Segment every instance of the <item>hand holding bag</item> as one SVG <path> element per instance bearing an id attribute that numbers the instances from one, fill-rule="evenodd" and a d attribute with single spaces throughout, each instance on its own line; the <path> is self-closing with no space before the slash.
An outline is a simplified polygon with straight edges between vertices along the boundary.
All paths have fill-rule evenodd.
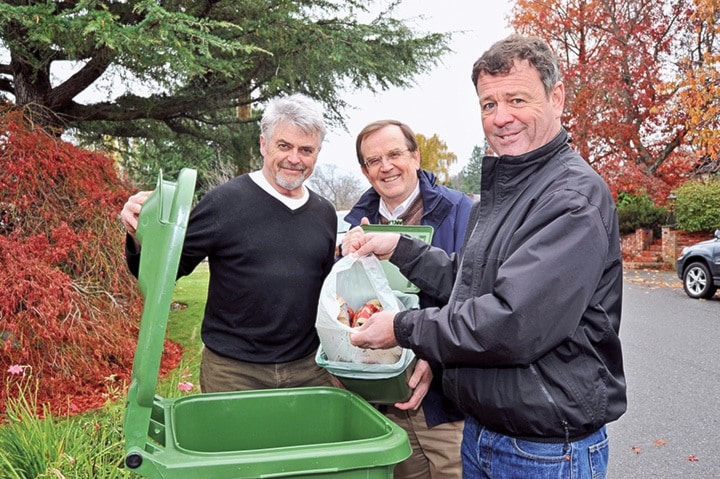
<path id="1" fill-rule="evenodd" d="M 402 350 L 399 346 L 386 350 L 373 350 L 360 348 L 352 345 L 349 336 L 353 329 L 337 320 L 340 310 L 339 296 L 355 311 L 371 299 L 379 299 L 384 311 L 398 312 L 408 308 L 390 287 L 384 270 L 379 260 L 373 255 L 360 257 L 346 256 L 336 262 L 324 283 L 321 291 L 316 322 L 316 328 L 325 354 L 330 361 L 345 361 L 354 363 L 377 364 L 389 364 L 396 363 L 402 354 Z"/>

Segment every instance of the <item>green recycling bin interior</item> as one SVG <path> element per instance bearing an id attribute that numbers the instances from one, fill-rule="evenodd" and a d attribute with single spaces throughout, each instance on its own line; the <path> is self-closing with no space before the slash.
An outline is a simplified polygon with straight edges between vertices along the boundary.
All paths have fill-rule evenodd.
<path id="1" fill-rule="evenodd" d="M 391 479 L 395 465 L 409 456 L 411 451 L 406 433 L 358 396 L 347 390 L 327 387 L 265 390 L 191 395 L 179 398 L 164 398 L 155 394 L 168 316 L 195 186 L 196 171 L 183 168 L 176 183 L 164 180 L 160 173 L 156 188 L 143 206 L 136 235 L 142 246 L 138 281 L 145 300 L 124 421 L 125 468 L 143 477 L 184 479 L 195 478 L 233 479 L 290 477 L 294 478 Z"/>

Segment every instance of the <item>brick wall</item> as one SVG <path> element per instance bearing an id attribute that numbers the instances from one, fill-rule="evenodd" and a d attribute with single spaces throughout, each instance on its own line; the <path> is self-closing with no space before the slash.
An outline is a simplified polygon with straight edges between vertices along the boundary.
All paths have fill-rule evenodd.
<path id="1" fill-rule="evenodd" d="M 624 235 L 621 239 L 621 246 L 624 258 L 637 256 L 651 244 L 653 240 L 653 234 L 651 229 L 638 229 L 632 234 Z"/>
<path id="2" fill-rule="evenodd" d="M 662 256 L 663 262 L 670 264 L 674 267 L 676 266 L 676 262 L 678 255 L 678 236 L 677 231 L 668 226 L 662 226 Z"/>
<path id="3" fill-rule="evenodd" d="M 704 232 L 691 232 L 680 231 L 668 226 L 662 226 L 662 247 L 661 254 L 662 262 L 670 267 L 675 268 L 677 259 L 683 247 L 713 238 L 714 231 Z M 632 234 L 624 235 L 621 239 L 622 252 L 624 261 L 632 261 L 641 256 L 642 252 L 647 249 L 653 242 L 653 234 L 651 229 L 638 229 Z"/>

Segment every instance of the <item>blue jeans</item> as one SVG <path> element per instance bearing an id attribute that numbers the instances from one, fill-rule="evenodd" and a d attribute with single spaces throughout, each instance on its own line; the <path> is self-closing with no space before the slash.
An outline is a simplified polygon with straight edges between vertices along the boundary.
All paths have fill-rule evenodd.
<path id="1" fill-rule="evenodd" d="M 465 424 L 461 449 L 463 468 L 463 479 L 602 479 L 606 477 L 609 452 L 607 433 L 605 426 L 586 438 L 570 443 L 568 447 L 562 443 L 544 443 L 517 439 L 491 431 L 481 426 L 473 418 L 467 418 Z"/>

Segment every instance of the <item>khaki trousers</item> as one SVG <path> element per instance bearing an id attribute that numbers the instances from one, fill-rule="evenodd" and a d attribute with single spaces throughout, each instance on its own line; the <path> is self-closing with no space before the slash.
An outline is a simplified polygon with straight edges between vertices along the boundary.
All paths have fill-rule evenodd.
<path id="1" fill-rule="evenodd" d="M 444 423 L 431 428 L 427 427 L 422 407 L 415 411 L 405 411 L 389 406 L 385 416 L 403 428 L 407 432 L 412 450 L 411 456 L 396 466 L 394 470 L 394 479 L 462 479 L 462 467 L 460 449 L 462 440 L 464 421 Z"/>
<path id="2" fill-rule="evenodd" d="M 317 365 L 314 354 L 292 362 L 273 364 L 262 364 L 243 362 L 219 355 L 207 348 L 203 348 L 200 370 L 200 383 L 201 391 L 205 393 L 265 389 L 322 386 L 334 386 L 333 378 L 325 369 Z"/>

